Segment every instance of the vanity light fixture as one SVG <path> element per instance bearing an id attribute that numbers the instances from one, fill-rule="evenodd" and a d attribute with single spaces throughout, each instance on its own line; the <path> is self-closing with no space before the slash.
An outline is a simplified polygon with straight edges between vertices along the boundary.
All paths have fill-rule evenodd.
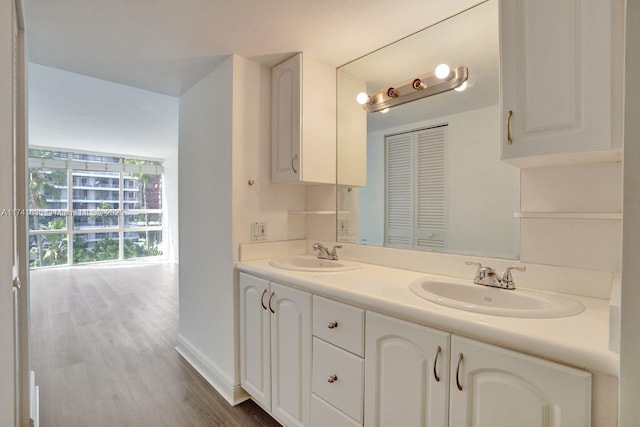
<path id="1" fill-rule="evenodd" d="M 364 105 L 370 102 L 370 97 L 367 93 L 363 92 L 361 92 L 357 94 L 356 98 L 356 102 L 361 105 Z"/>
<path id="2" fill-rule="evenodd" d="M 455 88 L 455 91 L 461 92 L 465 90 L 468 86 L 468 81 L 465 81 L 459 86 Z"/>
<path id="3" fill-rule="evenodd" d="M 436 67 L 435 72 L 436 77 L 440 79 L 446 79 L 450 76 L 451 72 L 450 67 L 446 64 L 441 64 Z"/>
<path id="4" fill-rule="evenodd" d="M 364 110 L 369 113 L 378 112 L 387 112 L 389 108 L 430 96 L 446 92 L 455 89 L 459 91 L 466 89 L 469 72 L 467 66 L 458 66 L 452 69 L 446 64 L 440 64 L 434 71 L 399 83 L 393 86 L 382 89 L 370 94 L 363 92 L 358 93 L 356 100 L 358 104 L 362 105 Z"/>

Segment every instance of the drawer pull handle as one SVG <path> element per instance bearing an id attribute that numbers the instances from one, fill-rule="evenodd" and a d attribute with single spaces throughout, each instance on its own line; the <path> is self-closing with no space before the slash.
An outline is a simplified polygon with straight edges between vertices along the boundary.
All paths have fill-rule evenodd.
<path id="1" fill-rule="evenodd" d="M 273 291 L 269 299 L 268 303 L 269 309 L 272 312 L 270 313 L 275 313 L 275 312 L 272 307 L 272 300 L 275 294 Z"/>
<path id="2" fill-rule="evenodd" d="M 437 366 L 438 360 L 442 350 L 440 346 L 438 346 L 437 351 L 435 357 L 433 369 L 434 379 L 435 377 L 436 382 L 440 382 L 440 378 L 438 374 L 437 373 Z"/>
<path id="3" fill-rule="evenodd" d="M 512 109 L 511 111 L 510 109 L 507 114 L 507 135 L 508 145 L 512 145 L 513 144 L 513 140 L 511 134 L 511 120 L 513 113 Z"/>
<path id="4" fill-rule="evenodd" d="M 463 360 L 463 354 L 461 353 L 460 352 L 457 363 L 456 376 L 456 384 L 459 391 L 461 391 L 464 389 L 463 388 L 460 382 L 459 377 L 460 367 Z"/>
<path id="5" fill-rule="evenodd" d="M 295 161 L 298 157 L 298 155 L 296 154 L 292 157 L 291 162 L 291 167 L 295 175 L 296 174 L 298 173 L 298 171 L 295 167 Z"/>
<path id="6" fill-rule="evenodd" d="M 337 375 L 334 374 L 334 375 L 329 376 L 328 381 L 329 383 L 333 383 L 337 381 L 338 379 Z"/>
<path id="7" fill-rule="evenodd" d="M 332 321 L 328 323 L 328 327 L 329 329 L 333 329 L 338 327 L 338 322 L 336 321 Z"/>
<path id="8" fill-rule="evenodd" d="M 264 297 L 267 291 L 267 290 L 265 287 L 261 296 L 261 305 L 264 310 L 267 310 L 267 308 L 265 304 L 264 303 Z"/>

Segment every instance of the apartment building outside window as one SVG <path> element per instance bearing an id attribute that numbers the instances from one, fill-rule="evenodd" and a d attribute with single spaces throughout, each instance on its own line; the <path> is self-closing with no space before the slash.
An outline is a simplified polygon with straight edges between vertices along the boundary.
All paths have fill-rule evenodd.
<path id="1" fill-rule="evenodd" d="M 67 152 L 50 149 L 31 149 L 29 153 L 29 227 L 30 267 L 41 267 L 76 264 L 163 255 L 163 237 L 162 162 L 105 155 Z"/>

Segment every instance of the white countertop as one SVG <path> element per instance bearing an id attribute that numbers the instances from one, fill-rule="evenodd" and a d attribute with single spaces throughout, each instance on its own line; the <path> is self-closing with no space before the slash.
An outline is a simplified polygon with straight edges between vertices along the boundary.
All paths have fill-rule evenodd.
<path id="1" fill-rule="evenodd" d="M 577 367 L 619 377 L 619 358 L 617 354 L 609 350 L 609 300 L 569 295 L 585 305 L 586 311 L 574 316 L 551 319 L 536 319 L 505 317 L 469 312 L 432 303 L 417 296 L 410 291 L 408 286 L 415 279 L 426 277 L 441 281 L 461 282 L 460 279 L 360 263 L 361 269 L 336 273 L 291 271 L 272 267 L 268 259 L 237 263 L 237 270 L 367 309 L 460 335 L 549 359 Z"/>

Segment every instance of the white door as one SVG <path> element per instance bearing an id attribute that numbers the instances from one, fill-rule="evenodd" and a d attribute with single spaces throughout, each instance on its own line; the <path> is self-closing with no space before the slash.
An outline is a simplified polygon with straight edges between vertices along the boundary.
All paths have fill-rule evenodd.
<path id="1" fill-rule="evenodd" d="M 376 427 L 424 427 L 429 426 L 438 427 L 447 426 L 447 400 L 449 384 L 448 362 L 449 358 L 449 334 L 422 326 L 367 311 L 366 315 L 365 382 L 365 426 Z"/>
<path id="2" fill-rule="evenodd" d="M 591 377 L 590 373 L 460 337 L 451 336 L 450 427 L 582 427 L 591 425 Z"/>
<path id="3" fill-rule="evenodd" d="M 0 5 L 0 45 L 0 134 L 0 203 L 3 213 L 0 217 L 0 426 L 17 426 L 22 423 L 20 393 L 20 385 L 22 374 L 20 368 L 22 327 L 20 320 L 26 313 L 21 312 L 20 307 L 23 290 L 18 289 L 16 280 L 21 264 L 25 259 L 17 250 L 18 229 L 17 224 L 25 220 L 16 218 L 14 209 L 21 207 L 16 189 L 25 180 L 20 180 L 17 175 L 25 171 L 16 163 L 16 159 L 23 155 L 24 143 L 18 124 L 23 118 L 21 109 L 23 105 L 22 81 L 20 75 L 23 71 L 22 62 L 22 43 L 19 34 L 16 5 L 13 0 Z"/>
<path id="4" fill-rule="evenodd" d="M 240 307 L 240 346 L 241 386 L 259 403 L 268 411 L 271 407 L 271 375 L 270 332 L 270 319 L 271 313 L 266 305 L 270 294 L 269 282 L 240 272 L 240 295 L 239 299 Z"/>
<path id="5" fill-rule="evenodd" d="M 26 215 L 15 215 L 14 220 L 14 266 L 15 320 L 16 348 L 15 352 L 16 368 L 16 418 L 23 422 L 31 418 L 36 427 L 39 419 L 37 412 L 37 395 L 32 388 L 29 347 L 30 337 L 29 313 L 30 295 L 29 287 L 28 226 Z M 14 71 L 14 162 L 13 166 L 14 174 L 14 206 L 19 210 L 27 210 L 27 131 L 26 78 L 28 64 L 25 51 L 25 31 L 20 13 L 16 8 L 14 16 L 14 56 L 15 66 Z"/>
<path id="6" fill-rule="evenodd" d="M 567 1 L 545 0 L 500 1 L 500 24 L 503 139 L 502 150 L 503 159 L 532 155 L 607 149 L 611 147 L 612 67 L 612 5 L 610 0 L 577 0 Z"/>
<path id="7" fill-rule="evenodd" d="M 311 374 L 312 364 L 312 299 L 311 294 L 286 287 L 275 283 L 271 283 L 271 294 L 269 298 L 268 307 L 272 312 L 271 325 L 271 348 L 272 368 L 271 372 L 272 390 L 272 414 L 288 427 L 310 425 Z"/>
<path id="8" fill-rule="evenodd" d="M 274 67 L 272 71 L 272 136 L 271 140 L 272 152 L 272 183 L 301 181 L 301 152 L 300 148 L 301 142 L 301 100 L 302 96 L 301 79 L 302 56 L 299 54 Z"/>

